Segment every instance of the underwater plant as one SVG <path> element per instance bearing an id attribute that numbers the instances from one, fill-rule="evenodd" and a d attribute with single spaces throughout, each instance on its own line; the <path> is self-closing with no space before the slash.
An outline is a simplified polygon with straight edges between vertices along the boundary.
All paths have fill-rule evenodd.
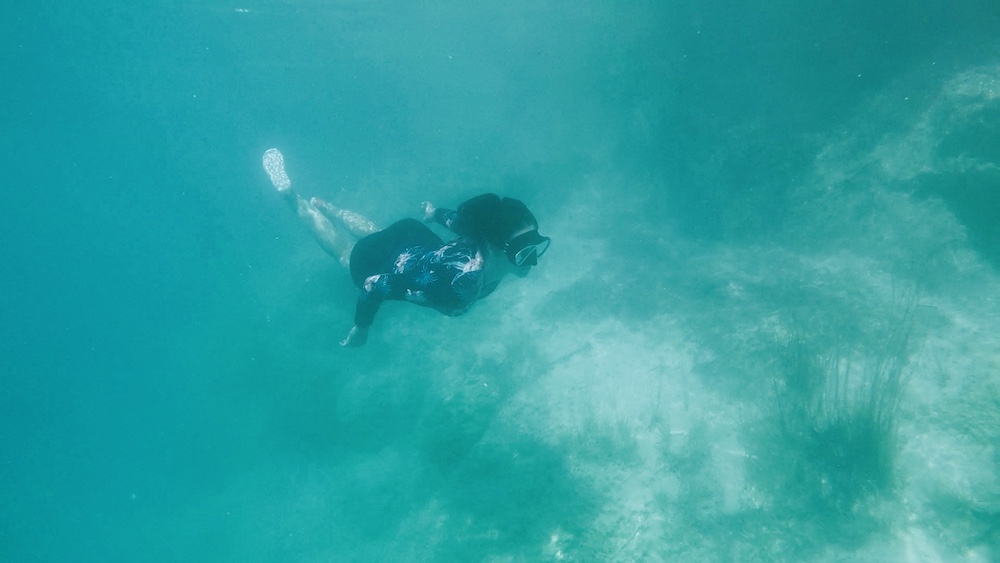
<path id="1" fill-rule="evenodd" d="M 810 333 L 802 328 L 784 345 L 785 354 L 773 377 L 773 409 L 749 431 L 749 441 L 756 451 L 770 453 L 748 458 L 747 474 L 769 511 L 784 520 L 796 522 L 796 529 L 820 542 L 859 543 L 885 524 L 878 515 L 877 502 L 894 494 L 899 405 L 906 386 L 906 367 L 912 352 L 911 340 L 918 293 L 914 290 L 897 302 L 895 312 L 875 311 L 860 322 L 862 329 L 851 338 L 841 338 L 844 332 L 836 330 Z"/>
<path id="2" fill-rule="evenodd" d="M 901 315 L 888 325 L 888 331 L 860 354 L 850 354 L 834 351 L 826 356 L 824 365 L 825 387 L 810 405 L 809 412 L 815 451 L 812 459 L 824 472 L 826 497 L 841 511 L 848 509 L 866 494 L 889 491 L 893 484 L 899 403 L 906 383 L 905 370 L 911 352 L 910 341 L 918 294 L 914 292 L 903 301 Z"/>

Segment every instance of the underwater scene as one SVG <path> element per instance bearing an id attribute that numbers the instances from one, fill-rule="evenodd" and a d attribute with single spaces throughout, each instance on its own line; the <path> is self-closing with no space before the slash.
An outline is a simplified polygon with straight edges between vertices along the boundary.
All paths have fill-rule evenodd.
<path id="1" fill-rule="evenodd" d="M 0 31 L 5 86 L 0 90 L 0 198 L 0 561 L 399 561 L 462 562 L 995 561 L 1000 559 L 1000 9 L 994 0 L 809 2 L 733 0 L 598 1 L 104 0 L 71 4 L 43 0 L 6 8 Z M 393 292 L 362 339 L 347 347 L 363 290 L 306 220 L 335 207 L 373 229 L 426 215 L 425 201 L 446 210 L 487 192 L 523 201 L 552 245 L 496 250 L 494 264 L 522 268 L 460 315 L 446 315 Z M 458 236 L 432 224 L 445 241 Z"/>

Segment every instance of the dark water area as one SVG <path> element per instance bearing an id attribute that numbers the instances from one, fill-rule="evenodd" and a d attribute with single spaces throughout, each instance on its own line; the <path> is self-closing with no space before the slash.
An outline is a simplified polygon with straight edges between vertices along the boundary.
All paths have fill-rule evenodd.
<path id="1" fill-rule="evenodd" d="M 7 8 L 0 29 L 5 86 L 0 91 L 0 154 L 5 180 L 0 196 L 0 428 L 0 559 L 14 561 L 254 560 L 333 561 L 995 560 L 1000 506 L 995 428 L 1000 424 L 997 277 L 1000 260 L 1000 13 L 994 1 L 957 2 L 504 2 L 93 2 L 70 6 L 45 1 Z M 554 242 L 531 276 L 509 280 L 465 316 L 452 318 L 397 302 L 384 305 L 364 349 L 342 349 L 358 293 L 338 263 L 323 253 L 267 180 L 260 155 L 279 146 L 296 190 L 360 212 L 381 224 L 419 215 L 423 199 L 449 207 L 491 190 L 525 200 Z"/>

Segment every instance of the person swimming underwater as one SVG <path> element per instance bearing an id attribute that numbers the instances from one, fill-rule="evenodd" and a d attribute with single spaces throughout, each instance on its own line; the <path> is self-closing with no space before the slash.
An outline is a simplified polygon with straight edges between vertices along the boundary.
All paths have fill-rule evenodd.
<path id="1" fill-rule="evenodd" d="M 359 289 L 353 325 L 341 346 L 361 346 L 367 341 L 368 333 L 381 304 L 388 300 L 401 300 L 433 308 L 449 316 L 465 314 L 477 300 L 492 293 L 507 273 L 525 277 L 549 247 L 551 239 L 538 233 L 538 221 L 523 202 L 491 193 L 482 194 L 465 201 L 454 210 L 436 207 L 428 201 L 423 202 L 423 222 L 410 218 L 399 220 L 383 230 L 371 220 L 356 212 L 340 208 L 318 198 L 305 199 L 292 189 L 281 152 L 273 147 L 263 154 L 263 166 L 276 190 L 286 199 L 323 249 L 349 269 L 353 282 Z M 425 224 L 437 223 L 457 234 L 456 238 L 446 242 Z"/>

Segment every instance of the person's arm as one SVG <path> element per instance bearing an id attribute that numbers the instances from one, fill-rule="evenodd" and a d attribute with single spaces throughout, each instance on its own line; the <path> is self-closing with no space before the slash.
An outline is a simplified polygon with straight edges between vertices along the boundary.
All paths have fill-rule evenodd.
<path id="1" fill-rule="evenodd" d="M 367 339 L 368 330 L 371 325 L 378 310 L 384 301 L 400 298 L 394 294 L 393 285 L 394 274 L 381 274 L 370 277 L 366 280 L 357 300 L 354 325 L 347 337 L 341 342 L 341 346 L 359 346 L 364 345 Z"/>
<path id="2" fill-rule="evenodd" d="M 437 223 L 456 233 L 455 224 L 459 216 L 457 211 L 441 208 L 437 208 L 429 201 L 423 201 L 424 215 L 423 219 L 425 223 Z"/>
<path id="3" fill-rule="evenodd" d="M 365 344 L 367 340 L 368 328 L 362 328 L 357 326 L 353 326 L 347 337 L 342 341 L 340 342 L 341 346 L 348 347 L 359 347 Z"/>

